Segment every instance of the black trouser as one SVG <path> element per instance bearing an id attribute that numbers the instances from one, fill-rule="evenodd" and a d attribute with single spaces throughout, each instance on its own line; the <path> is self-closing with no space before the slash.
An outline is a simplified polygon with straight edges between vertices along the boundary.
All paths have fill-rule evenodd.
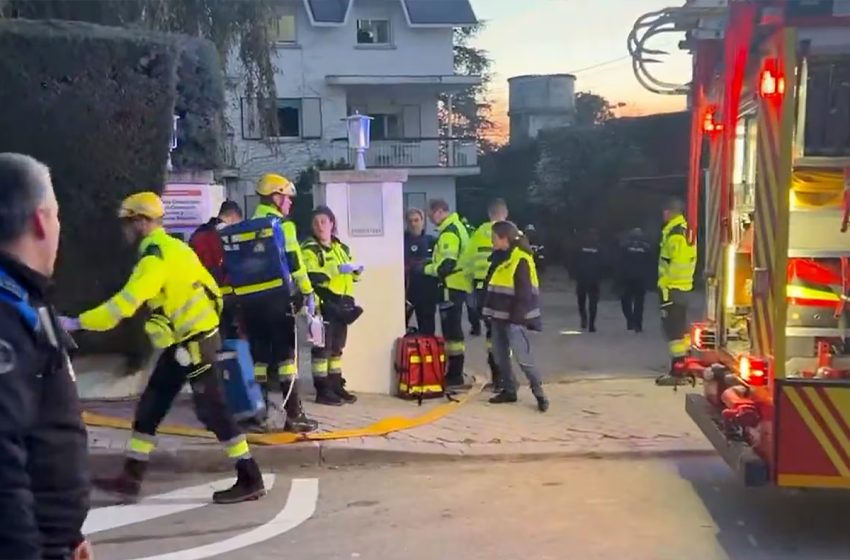
<path id="1" fill-rule="evenodd" d="M 314 346 L 311 351 L 312 365 L 312 372 L 314 379 L 326 377 L 329 375 L 342 375 L 342 355 L 346 344 L 348 325 L 342 322 L 335 320 L 330 320 L 325 322 L 325 342 L 324 347 L 319 348 Z"/>
<path id="2" fill-rule="evenodd" d="M 463 327 L 462 323 L 464 306 L 467 300 L 467 293 L 459 290 L 447 289 L 447 300 L 440 305 L 440 313 L 442 333 L 446 341 L 446 351 L 448 358 L 448 364 L 446 378 L 448 384 L 458 384 L 463 382 L 465 348 Z"/>
<path id="3" fill-rule="evenodd" d="M 639 281 L 628 281 L 623 284 L 621 298 L 622 310 L 627 323 L 627 329 L 639 331 L 642 330 L 643 324 L 644 305 L 646 290 L 644 283 Z"/>
<path id="4" fill-rule="evenodd" d="M 242 307 L 242 313 L 254 362 L 254 378 L 266 392 L 279 389 L 285 394 L 297 372 L 296 351 L 295 319 L 289 308 L 279 305 L 263 305 L 258 301 Z"/>
<path id="5" fill-rule="evenodd" d="M 411 301 L 412 307 L 408 310 L 407 317 L 408 327 L 412 317 L 415 315 L 418 332 L 424 335 L 434 335 L 436 331 L 436 324 L 437 302 L 432 298 L 426 298 L 415 298 Z"/>
<path id="6" fill-rule="evenodd" d="M 230 445 L 244 440 L 244 436 L 235 421 L 226 400 L 215 356 L 221 345 L 220 335 L 216 334 L 195 341 L 174 345 L 166 349 L 160 357 L 137 406 L 133 429 L 138 434 L 154 437 L 158 427 L 171 407 L 175 398 L 188 380 L 191 387 L 196 416 L 207 429 L 214 433 L 219 441 Z"/>
<path id="7" fill-rule="evenodd" d="M 685 359 L 690 348 L 690 335 L 687 320 L 687 292 L 673 289 L 668 291 L 666 295 L 662 292 L 661 311 L 662 326 L 668 343 L 668 348 L 671 358 L 671 366 L 674 370 L 677 363 Z"/>
<path id="8" fill-rule="evenodd" d="M 477 299 L 477 291 L 473 291 L 472 294 L 468 294 L 466 303 L 468 320 L 473 334 L 480 334 L 482 317 L 479 311 L 479 305 Z"/>
<path id="9" fill-rule="evenodd" d="M 598 282 L 579 282 L 577 285 L 577 300 L 582 326 L 587 326 L 594 329 L 597 315 L 598 304 L 600 293 L 600 287 Z"/>

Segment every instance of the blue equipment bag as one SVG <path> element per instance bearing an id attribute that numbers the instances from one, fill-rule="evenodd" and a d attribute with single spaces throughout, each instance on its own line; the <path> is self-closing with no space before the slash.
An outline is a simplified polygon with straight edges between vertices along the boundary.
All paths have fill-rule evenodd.
<path id="1" fill-rule="evenodd" d="M 224 265 L 226 277 L 236 296 L 243 298 L 270 293 L 290 295 L 291 276 L 285 252 L 285 238 L 282 221 L 278 218 L 264 217 L 244 221 L 224 228 L 220 231 L 224 252 Z"/>
<path id="2" fill-rule="evenodd" d="M 222 351 L 218 356 L 219 367 L 222 375 L 226 398 L 232 413 L 237 420 L 242 420 L 261 417 L 265 410 L 264 398 L 260 387 L 255 381 L 253 371 L 253 363 L 248 342 L 240 339 L 228 339 L 223 342 Z"/>

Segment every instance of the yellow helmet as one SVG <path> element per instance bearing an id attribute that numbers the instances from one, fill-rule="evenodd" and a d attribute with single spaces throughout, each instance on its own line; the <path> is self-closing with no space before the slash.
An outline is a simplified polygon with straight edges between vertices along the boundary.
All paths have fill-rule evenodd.
<path id="1" fill-rule="evenodd" d="M 154 220 L 161 219 L 164 215 L 164 206 L 162 200 L 156 193 L 149 192 L 142 192 L 131 195 L 122 201 L 118 214 L 119 218 L 128 218 L 143 217 Z"/>
<path id="2" fill-rule="evenodd" d="M 256 188 L 256 194 L 263 196 L 269 196 L 275 194 L 281 194 L 287 196 L 293 197 L 297 195 L 295 186 L 290 180 L 283 176 L 278 174 L 269 173 L 264 175 L 258 182 Z"/>

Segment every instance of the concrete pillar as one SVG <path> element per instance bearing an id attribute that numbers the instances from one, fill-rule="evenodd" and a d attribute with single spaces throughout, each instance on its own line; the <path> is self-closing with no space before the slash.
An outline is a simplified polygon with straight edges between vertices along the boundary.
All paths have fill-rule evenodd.
<path id="1" fill-rule="evenodd" d="M 350 247 L 355 261 L 365 267 L 365 272 L 355 288 L 355 301 L 365 309 L 363 315 L 350 327 L 343 359 L 343 370 L 350 390 L 370 393 L 387 394 L 394 392 L 393 352 L 395 339 L 405 333 L 404 310 L 403 196 L 402 188 L 408 177 L 407 170 L 387 170 L 345 171 L 320 171 L 320 183 L 314 190 L 315 205 L 327 205 L 336 214 L 339 238 Z"/>

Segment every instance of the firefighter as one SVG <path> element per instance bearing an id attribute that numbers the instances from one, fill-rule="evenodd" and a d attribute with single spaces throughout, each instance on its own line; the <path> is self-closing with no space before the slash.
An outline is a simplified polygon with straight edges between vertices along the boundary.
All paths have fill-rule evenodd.
<path id="1" fill-rule="evenodd" d="M 679 199 L 671 199 L 665 207 L 663 216 L 665 224 L 662 230 L 658 268 L 658 287 L 660 292 L 662 325 L 668 342 L 668 347 L 671 358 L 670 373 L 657 377 L 656 385 L 676 385 L 684 375 L 683 367 L 690 345 L 690 339 L 687 321 L 687 303 L 688 295 L 692 290 L 697 258 L 697 246 L 690 242 L 688 225 L 684 215 L 684 203 Z"/>
<path id="2" fill-rule="evenodd" d="M 313 347 L 312 352 L 312 373 L 317 394 L 316 399 L 317 404 L 336 406 L 356 402 L 357 397 L 346 390 L 342 369 L 342 355 L 346 342 L 348 327 L 363 311 L 355 305 L 353 294 L 354 283 L 358 281 L 364 268 L 352 261 L 350 249 L 336 237 L 336 218 L 331 209 L 324 205 L 314 209 L 312 223 L 312 236 L 306 240 L 302 246 L 306 268 L 318 297 L 321 313 L 325 323 L 325 342 L 323 347 Z"/>
<path id="3" fill-rule="evenodd" d="M 576 293 L 582 329 L 586 329 L 591 333 L 596 332 L 596 321 L 602 275 L 602 255 L 598 232 L 595 228 L 591 228 L 583 235 L 579 246 L 576 252 L 573 268 L 576 282 Z"/>
<path id="4" fill-rule="evenodd" d="M 650 269 L 652 265 L 652 251 L 649 243 L 640 228 L 635 228 L 626 235 L 620 246 L 620 257 L 618 261 L 618 281 L 621 294 L 621 301 L 622 309 L 627 325 L 627 329 L 638 333 L 642 332 L 645 295 L 649 281 Z"/>
<path id="5" fill-rule="evenodd" d="M 495 199 L 488 206 L 488 213 L 489 221 L 481 225 L 473 234 L 470 240 L 465 261 L 472 267 L 474 284 L 474 299 L 476 303 L 476 308 L 480 310 L 483 306 L 484 299 L 486 294 L 485 283 L 490 267 L 493 251 L 492 232 L 493 224 L 508 219 L 508 210 L 507 205 L 503 199 Z M 485 326 L 486 345 L 493 389 L 498 391 L 499 383 L 499 376 L 498 367 L 492 354 L 492 333 L 488 318 L 483 318 Z"/>
<path id="6" fill-rule="evenodd" d="M 144 327 L 154 347 L 163 350 L 137 406 L 132 434 L 122 473 L 114 479 L 95 481 L 96 486 L 129 499 L 138 497 L 151 452 L 155 446 L 157 429 L 183 386 L 189 382 L 197 416 L 225 447 L 228 456 L 235 461 L 237 480 L 233 487 L 213 494 L 215 503 L 235 503 L 259 498 L 266 493 L 259 467 L 251 455 L 246 438 L 235 422 L 226 402 L 216 359 L 220 345 L 219 324 L 222 300 L 218 285 L 189 246 L 167 233 L 162 226 L 164 211 L 162 200 L 153 192 L 142 192 L 130 196 L 122 202 L 118 213 L 127 242 L 138 245 L 139 259 L 126 285 L 114 296 L 102 304 L 81 314 L 78 319 L 64 319 L 65 325 L 71 330 L 106 331 L 113 329 L 123 320 L 132 317 L 146 302 L 152 313 Z"/>
<path id="7" fill-rule="evenodd" d="M 276 408 L 285 410 L 285 430 L 302 433 L 316 430 L 319 423 L 307 417 L 303 410 L 297 387 L 295 312 L 298 308 L 294 292 L 288 297 L 274 294 L 265 297 L 256 294 L 242 305 L 242 312 L 254 362 L 254 376 L 262 388 L 268 405 L 277 397 L 268 383 L 270 379 L 277 382 L 281 401 L 273 403 Z M 295 185 L 285 177 L 275 174 L 266 174 L 257 183 L 256 192 L 261 198 L 252 218 L 274 217 L 282 219 L 287 261 L 292 278 L 311 316 L 315 314 L 315 298 L 302 255 L 294 222 L 287 218 L 296 194 Z"/>
<path id="8" fill-rule="evenodd" d="M 476 292 L 473 285 L 473 291 L 467 297 L 465 304 L 467 312 L 467 317 L 470 324 L 470 336 L 476 337 L 481 335 L 481 328 L 482 318 L 480 314 L 479 307 L 476 301 Z M 470 241 L 477 230 L 465 217 L 461 217 L 461 222 L 465 228 Z"/>
<path id="9" fill-rule="evenodd" d="M 528 379 L 540 411 L 545 413 L 550 407 L 542 386 L 542 377 L 535 365 L 527 330 L 542 331 L 541 313 L 538 302 L 539 296 L 539 283 L 532 250 L 528 240 L 512 222 L 501 221 L 493 225 L 492 234 L 494 249 L 507 253 L 507 257 L 495 267 L 489 279 L 483 312 L 491 321 L 493 336 L 493 350 L 502 375 L 500 392 L 488 401 L 493 404 L 514 403 L 518 401 L 516 383 L 512 372 L 511 357 L 513 353 Z"/>
<path id="10" fill-rule="evenodd" d="M 417 331 L 424 335 L 434 335 L 436 331 L 435 321 L 439 289 L 435 278 L 425 275 L 423 271 L 424 265 L 431 259 L 436 240 L 433 236 L 425 233 L 425 215 L 423 211 L 417 208 L 411 208 L 405 213 L 407 227 L 404 234 L 405 254 L 405 274 L 406 299 L 409 305 L 406 311 L 406 324 L 410 324 L 410 319 L 415 315 L 416 319 Z"/>
<path id="11" fill-rule="evenodd" d="M 463 268 L 462 257 L 469 241 L 467 231 L 456 212 L 450 212 L 448 204 L 445 200 L 437 199 L 429 201 L 430 220 L 438 229 L 438 238 L 432 259 L 424 268 L 424 272 L 439 279 L 442 293 L 439 306 L 442 332 L 446 342 L 446 351 L 448 358 L 446 385 L 448 389 L 461 389 L 470 387 L 464 381 L 464 367 L 465 347 L 462 321 L 463 309 L 468 296 L 472 291 L 471 275 Z"/>
<path id="12" fill-rule="evenodd" d="M 81 532 L 89 507 L 90 488 L 86 428 L 82 421 L 79 400 L 67 351 L 73 347 L 73 342 L 62 330 L 48 297 L 59 241 L 59 211 L 48 168 L 28 155 L 0 153 L 0 457 L 0 509 L 3 521 L 0 525 L 0 558 L 22 560 L 91 560 L 91 548 Z"/>
<path id="13" fill-rule="evenodd" d="M 224 297 L 224 307 L 221 317 L 221 332 L 224 339 L 238 338 L 236 303 L 224 273 L 224 250 L 219 231 L 230 225 L 238 224 L 243 218 L 242 210 L 236 202 L 228 200 L 222 203 L 218 215 L 199 227 L 190 237 L 189 244 L 197 254 L 201 262 L 211 274 L 219 286 Z"/>

